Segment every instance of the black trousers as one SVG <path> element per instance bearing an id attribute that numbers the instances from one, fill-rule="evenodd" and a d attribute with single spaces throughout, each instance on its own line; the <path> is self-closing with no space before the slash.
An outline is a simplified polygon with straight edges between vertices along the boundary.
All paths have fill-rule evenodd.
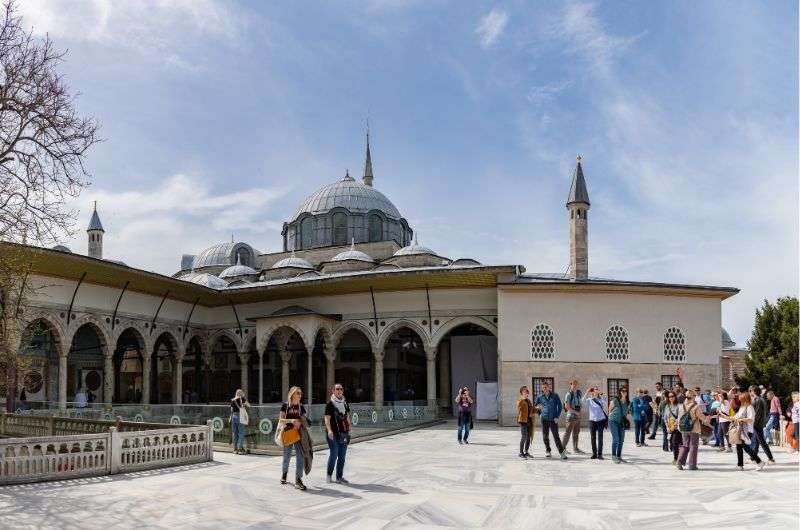
<path id="1" fill-rule="evenodd" d="M 756 461 L 756 463 L 760 463 L 762 461 L 757 454 L 748 444 L 744 443 L 740 443 L 736 445 L 737 457 L 737 465 L 742 468 L 743 464 L 743 451 L 747 453 L 750 457 Z"/>
<path id="2" fill-rule="evenodd" d="M 674 460 L 677 460 L 680 447 L 682 443 L 682 436 L 679 430 L 675 428 L 670 435 L 670 443 L 672 447 L 673 456 Z"/>
<path id="3" fill-rule="evenodd" d="M 550 420 L 542 419 L 541 421 L 543 432 L 543 438 L 545 447 L 547 452 L 551 451 L 549 438 L 551 431 L 554 438 L 555 443 L 559 453 L 563 453 L 564 449 L 559 436 L 557 424 L 555 420 Z"/>
<path id="4" fill-rule="evenodd" d="M 756 455 L 758 452 L 759 444 L 770 461 L 774 460 L 771 450 L 765 439 L 764 435 L 763 428 L 754 428 L 754 431 L 751 436 L 751 443 L 750 447 Z"/>
<path id="5" fill-rule="evenodd" d="M 530 443 L 531 439 L 532 420 L 530 418 L 527 423 L 520 423 L 521 436 L 520 443 L 520 454 L 524 454 L 529 452 Z"/>
<path id="6" fill-rule="evenodd" d="M 603 451 L 603 441 L 604 421 L 591 421 L 589 422 L 592 453 L 595 456 L 601 456 Z"/>

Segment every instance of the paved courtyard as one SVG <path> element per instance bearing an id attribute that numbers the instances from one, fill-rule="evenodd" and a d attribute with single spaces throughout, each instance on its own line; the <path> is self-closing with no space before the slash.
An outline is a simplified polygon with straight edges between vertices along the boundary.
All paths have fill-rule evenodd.
<path id="1" fill-rule="evenodd" d="M 517 458 L 518 430 L 479 425 L 469 446 L 458 446 L 452 424 L 354 444 L 350 449 L 346 475 L 353 483 L 348 487 L 324 483 L 327 452 L 317 453 L 306 493 L 279 484 L 280 458 L 216 453 L 214 463 L 110 477 L 18 486 L 0 487 L 0 528 L 357 528 L 361 530 L 384 528 L 577 528 L 610 529 L 643 528 L 798 529 L 798 460 L 782 451 L 777 454 L 778 464 L 760 472 L 735 470 L 735 455 L 702 448 L 699 459 L 701 471 L 677 471 L 671 464 L 671 457 L 657 446 L 637 448 L 628 442 L 623 455 L 631 463 L 616 465 L 609 460 L 595 461 L 581 454 L 564 461 L 544 459 L 541 434 L 537 429 L 533 462 Z M 582 438 L 582 447 L 588 449 L 588 438 Z M 604 451 L 610 452 L 610 436 Z"/>

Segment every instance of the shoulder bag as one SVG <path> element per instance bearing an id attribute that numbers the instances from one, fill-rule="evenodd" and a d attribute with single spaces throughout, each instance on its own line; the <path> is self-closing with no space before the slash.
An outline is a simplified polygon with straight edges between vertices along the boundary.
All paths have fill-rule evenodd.
<path id="1" fill-rule="evenodd" d="M 728 440 L 731 445 L 736 445 L 742 443 L 741 431 L 741 427 L 738 422 L 734 422 L 734 424 L 729 428 L 728 433 Z"/>
<path id="2" fill-rule="evenodd" d="M 244 404 L 244 402 L 243 401 L 241 407 L 240 405 L 239 414 L 239 423 L 244 426 L 247 426 L 249 422 L 249 415 L 246 408 Z"/>

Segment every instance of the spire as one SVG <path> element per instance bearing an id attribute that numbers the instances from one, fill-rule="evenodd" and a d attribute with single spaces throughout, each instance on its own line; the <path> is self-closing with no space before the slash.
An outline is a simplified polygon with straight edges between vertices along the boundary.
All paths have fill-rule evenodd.
<path id="1" fill-rule="evenodd" d="M 369 129 L 367 129 L 366 138 L 366 156 L 364 170 L 363 181 L 365 185 L 372 187 L 373 185 L 373 171 L 371 157 L 369 138 Z"/>
<path id="2" fill-rule="evenodd" d="M 348 181 L 353 181 L 356 180 L 352 178 L 349 174 L 349 169 L 346 169 L 346 174 L 342 179 L 343 182 Z"/>
<path id="3" fill-rule="evenodd" d="M 355 250 L 354 243 L 354 238 L 351 238 L 351 246 L 350 251 Z"/>
<path id="4" fill-rule="evenodd" d="M 97 204 L 94 200 L 94 208 L 93 212 L 87 231 L 98 230 L 104 232 L 104 230 L 100 221 L 99 216 L 97 212 Z"/>
<path id="5" fill-rule="evenodd" d="M 576 160 L 576 166 L 573 175 L 567 202 L 567 206 L 573 203 L 583 203 L 590 205 L 588 193 L 585 180 L 582 169 L 581 162 L 582 158 L 581 155 L 577 155 Z"/>

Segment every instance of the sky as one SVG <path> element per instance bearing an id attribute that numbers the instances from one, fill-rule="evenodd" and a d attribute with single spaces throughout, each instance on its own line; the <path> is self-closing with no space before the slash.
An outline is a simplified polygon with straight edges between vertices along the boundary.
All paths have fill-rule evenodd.
<path id="1" fill-rule="evenodd" d="M 105 228 L 104 255 L 139 268 L 172 275 L 180 267 L 180 256 L 235 237 L 263 252 L 281 251 L 281 228 L 306 196 L 350 171 L 356 177 L 363 171 L 365 130 L 369 121 L 376 188 L 387 195 L 414 228 L 421 243 L 450 258 L 471 257 L 489 264 L 523 264 L 529 272 L 565 272 L 570 256 L 565 202 L 576 155 L 581 153 L 591 201 L 589 236 L 590 275 L 619 279 L 735 286 L 742 291 L 722 304 L 722 323 L 741 346 L 750 337 L 755 309 L 764 301 L 798 292 L 798 11 L 797 2 L 462 2 L 455 0 L 366 0 L 327 2 L 219 2 L 211 0 L 116 2 L 109 0 L 27 0 L 20 4 L 25 23 L 69 52 L 60 69 L 77 97 L 77 109 L 101 122 L 103 140 L 87 156 L 93 184 L 76 200 L 78 233 L 65 244 L 85 253 L 87 225 L 95 199 Z"/>

